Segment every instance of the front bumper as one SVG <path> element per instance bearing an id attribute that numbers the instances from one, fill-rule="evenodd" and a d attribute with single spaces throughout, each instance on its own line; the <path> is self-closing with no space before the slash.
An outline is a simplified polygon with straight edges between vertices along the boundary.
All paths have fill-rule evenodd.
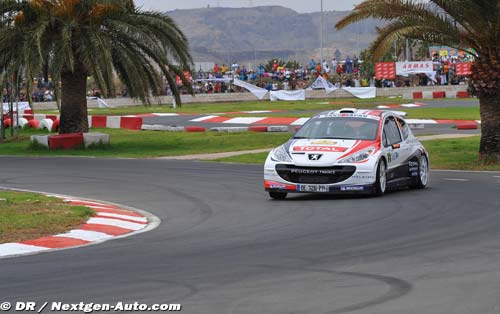
<path id="1" fill-rule="evenodd" d="M 277 182 L 270 181 L 264 180 L 264 186 L 265 190 L 269 192 L 288 193 L 306 193 L 329 194 L 372 194 L 375 190 L 375 184 L 359 185 L 330 185 L 326 186 L 327 190 L 324 190 L 325 186 L 321 185 L 303 185 L 285 184 Z"/>
<path id="2" fill-rule="evenodd" d="M 281 170 L 283 165 L 279 163 L 267 162 L 264 171 L 264 186 L 265 190 L 270 192 L 293 193 L 330 193 L 334 194 L 341 193 L 373 193 L 375 189 L 376 177 L 375 171 L 368 165 L 350 165 L 355 167 L 354 173 L 341 181 L 329 184 L 327 183 L 318 183 L 314 180 L 309 182 L 288 181 L 283 178 L 283 173 L 279 174 L 277 168 Z M 292 179 L 296 180 L 296 176 Z"/>

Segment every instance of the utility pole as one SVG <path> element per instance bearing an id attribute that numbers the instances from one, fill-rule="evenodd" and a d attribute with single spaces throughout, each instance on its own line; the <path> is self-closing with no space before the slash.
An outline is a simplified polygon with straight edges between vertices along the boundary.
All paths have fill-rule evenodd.
<path id="1" fill-rule="evenodd" d="M 406 39 L 406 61 L 411 61 L 412 57 L 410 55 L 410 46 L 409 39 Z"/>
<path id="2" fill-rule="evenodd" d="M 356 53 L 359 58 L 360 50 L 359 46 L 360 38 L 360 26 L 359 22 L 357 26 L 356 39 Z"/>
<path id="3" fill-rule="evenodd" d="M 253 65 L 254 71 L 257 71 L 257 51 L 255 47 L 254 48 L 254 67 Z"/>
<path id="4" fill-rule="evenodd" d="M 323 0 L 321 0 L 321 23 L 320 29 L 321 27 L 320 45 L 320 63 L 323 64 L 323 55 L 324 37 L 324 19 L 323 4 Z"/>

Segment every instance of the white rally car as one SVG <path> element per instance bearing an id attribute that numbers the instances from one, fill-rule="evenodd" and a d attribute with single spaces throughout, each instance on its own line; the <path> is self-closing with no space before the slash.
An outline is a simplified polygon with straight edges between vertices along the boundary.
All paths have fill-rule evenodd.
<path id="1" fill-rule="evenodd" d="M 285 199 L 288 193 L 319 193 L 360 192 L 381 195 L 388 189 L 406 186 L 417 188 L 425 188 L 429 180 L 429 158 L 426 149 L 414 136 L 409 126 L 401 116 L 393 112 L 377 110 L 361 110 L 348 108 L 336 111 L 324 112 L 314 117 L 304 124 L 288 142 L 272 150 L 266 160 L 264 172 L 264 186 L 272 199 Z"/>

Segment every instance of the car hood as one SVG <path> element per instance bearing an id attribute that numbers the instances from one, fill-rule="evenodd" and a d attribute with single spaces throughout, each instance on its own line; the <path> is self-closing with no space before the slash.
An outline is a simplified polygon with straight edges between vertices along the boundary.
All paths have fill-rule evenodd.
<path id="1" fill-rule="evenodd" d="M 291 141 L 288 147 L 290 155 L 295 164 L 299 166 L 318 167 L 330 166 L 334 164 L 338 161 L 371 146 L 375 146 L 377 141 L 332 139 L 298 139 Z"/>

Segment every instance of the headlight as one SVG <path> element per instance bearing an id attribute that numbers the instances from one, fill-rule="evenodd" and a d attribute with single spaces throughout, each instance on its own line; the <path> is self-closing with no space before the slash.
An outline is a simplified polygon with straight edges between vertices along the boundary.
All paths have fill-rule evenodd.
<path id="1" fill-rule="evenodd" d="M 370 147 L 353 155 L 343 159 L 338 162 L 340 163 L 355 163 L 367 160 L 375 151 L 376 150 L 375 147 Z"/>
<path id="2" fill-rule="evenodd" d="M 285 149 L 283 145 L 281 146 L 280 146 L 271 151 L 270 156 L 271 160 L 277 162 L 292 162 L 292 160 L 288 153 Z"/>

